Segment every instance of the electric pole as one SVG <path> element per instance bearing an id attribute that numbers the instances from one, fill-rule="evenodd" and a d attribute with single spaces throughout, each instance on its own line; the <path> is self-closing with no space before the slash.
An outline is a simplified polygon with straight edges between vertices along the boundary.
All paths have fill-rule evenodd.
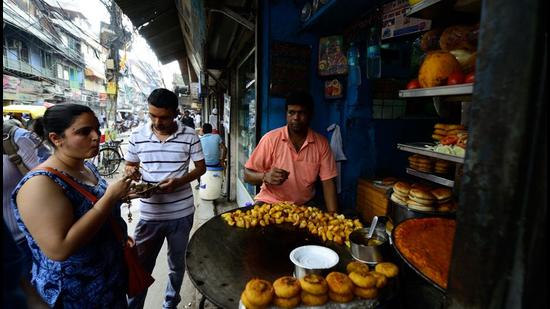
<path id="1" fill-rule="evenodd" d="M 119 87 L 118 84 L 120 68 L 120 62 L 119 51 L 125 40 L 126 34 L 122 26 L 122 19 L 120 10 L 114 0 L 111 0 L 110 7 L 108 7 L 110 14 L 110 29 L 114 32 L 114 36 L 110 43 L 110 57 L 113 61 L 113 65 L 112 74 L 109 74 L 110 79 L 108 80 L 112 90 L 114 87 L 114 93 L 109 93 L 109 96 L 111 103 L 110 109 L 107 113 L 106 124 L 112 117 L 114 125 L 116 122 L 117 107 L 118 91 Z"/>

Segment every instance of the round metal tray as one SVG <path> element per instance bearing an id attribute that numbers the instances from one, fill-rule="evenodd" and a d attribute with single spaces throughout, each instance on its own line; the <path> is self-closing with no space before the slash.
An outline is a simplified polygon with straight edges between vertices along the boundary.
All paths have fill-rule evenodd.
<path id="1" fill-rule="evenodd" d="M 392 241 L 392 245 L 394 249 L 400 258 L 417 274 L 421 277 L 432 286 L 439 291 L 443 293 L 446 293 L 446 289 L 437 284 L 436 282 L 431 279 L 418 269 L 409 261 L 407 259 L 400 251 L 397 246 L 395 240 L 395 232 L 398 228 L 399 225 L 403 222 L 415 219 L 417 218 L 411 218 L 401 221 L 401 223 L 397 224 L 392 231 L 391 237 Z"/>

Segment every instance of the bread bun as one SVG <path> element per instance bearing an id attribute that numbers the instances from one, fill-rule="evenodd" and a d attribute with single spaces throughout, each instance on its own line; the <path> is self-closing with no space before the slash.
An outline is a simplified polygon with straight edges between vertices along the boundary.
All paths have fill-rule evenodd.
<path id="1" fill-rule="evenodd" d="M 349 273 L 359 270 L 360 271 L 369 272 L 370 270 L 368 264 L 362 263 L 358 261 L 353 261 L 349 263 L 348 264 L 346 267 L 346 271 Z"/>
<path id="2" fill-rule="evenodd" d="M 274 297 L 273 302 L 274 305 L 281 308 L 285 308 L 288 309 L 293 308 L 299 305 L 301 301 L 301 297 L 299 293 L 298 295 L 292 297 L 286 298 L 278 297 Z"/>
<path id="3" fill-rule="evenodd" d="M 396 183 L 397 179 L 393 177 L 386 177 L 382 179 L 382 184 L 386 186 L 392 185 Z"/>
<path id="4" fill-rule="evenodd" d="M 466 127 L 464 125 L 458 124 L 450 124 L 449 126 L 448 124 L 447 131 L 452 130 L 465 130 Z"/>
<path id="5" fill-rule="evenodd" d="M 390 262 L 380 262 L 382 263 L 378 263 L 375 267 L 375 271 L 382 274 L 388 278 L 392 278 L 397 276 L 399 272 L 399 268 L 394 264 Z"/>
<path id="6" fill-rule="evenodd" d="M 446 136 L 436 134 L 432 134 L 432 139 L 436 140 L 440 140 Z"/>
<path id="7" fill-rule="evenodd" d="M 401 197 L 394 192 L 390 197 L 391 200 L 397 204 L 404 206 L 407 206 L 407 199 L 402 197 Z"/>
<path id="8" fill-rule="evenodd" d="M 454 201 L 449 201 L 449 202 L 441 204 L 440 203 L 437 207 L 437 211 L 442 212 L 448 212 L 456 210 L 456 202 Z"/>
<path id="9" fill-rule="evenodd" d="M 273 287 L 271 283 L 265 280 L 259 279 L 252 279 L 247 283 L 243 294 L 248 302 L 252 305 L 261 307 L 262 306 L 266 306 L 272 301 L 274 290 L 273 292 Z"/>
<path id="10" fill-rule="evenodd" d="M 417 201 L 412 200 L 408 200 L 407 203 L 407 207 L 413 210 L 427 212 L 431 211 L 435 211 L 435 208 L 430 205 L 422 204 L 415 202 Z"/>
<path id="11" fill-rule="evenodd" d="M 405 182 L 399 181 L 394 184 L 393 189 L 394 191 L 400 193 L 398 194 L 403 195 L 407 196 L 410 190 L 410 186 L 409 184 Z"/>
<path id="12" fill-rule="evenodd" d="M 343 294 L 347 295 L 353 293 L 353 283 L 347 275 L 343 273 L 339 272 L 332 272 L 327 275 L 326 280 L 328 284 L 329 290 L 337 294 Z"/>
<path id="13" fill-rule="evenodd" d="M 446 130 L 447 126 L 447 124 L 440 123 L 436 123 L 434 126 L 434 129 L 441 129 Z"/>
<path id="14" fill-rule="evenodd" d="M 422 189 L 416 188 L 412 188 L 409 192 L 409 198 L 422 202 L 423 201 L 428 201 L 432 202 L 436 199 L 435 198 L 430 191 L 427 191 Z"/>
<path id="15" fill-rule="evenodd" d="M 433 134 L 442 135 L 447 135 L 447 131 L 443 129 L 435 129 L 433 133 Z"/>
<path id="16" fill-rule="evenodd" d="M 297 278 L 290 276 L 284 276 L 277 279 L 273 284 L 274 291 L 276 296 L 282 298 L 290 298 L 295 296 L 299 294 L 301 290 L 301 286 L 299 281 Z"/>
<path id="17" fill-rule="evenodd" d="M 433 195 L 438 201 L 441 200 L 450 199 L 448 198 L 452 197 L 452 192 L 450 189 L 440 187 L 442 188 L 437 188 L 430 191 L 431 195 Z"/>

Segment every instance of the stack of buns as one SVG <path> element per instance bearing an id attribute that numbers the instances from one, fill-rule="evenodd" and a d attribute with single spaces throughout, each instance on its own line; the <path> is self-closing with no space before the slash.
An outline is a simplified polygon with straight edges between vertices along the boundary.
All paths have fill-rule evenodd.
<path id="1" fill-rule="evenodd" d="M 351 279 L 346 274 L 339 272 L 332 272 L 327 275 L 326 280 L 328 284 L 329 290 L 328 294 L 330 300 L 339 303 L 346 303 L 351 301 L 354 297 L 354 285 Z"/>
<path id="2" fill-rule="evenodd" d="M 403 206 L 407 206 L 408 194 L 410 190 L 411 189 L 409 184 L 405 182 L 401 181 L 394 183 L 393 189 L 393 193 L 390 197 L 391 200 L 396 203 Z"/>
<path id="3" fill-rule="evenodd" d="M 452 191 L 448 188 L 445 188 L 442 187 L 431 190 L 431 194 L 436 198 L 436 210 L 442 212 L 448 212 L 456 209 L 456 203 L 453 199 L 453 195 Z"/>
<path id="4" fill-rule="evenodd" d="M 400 205 L 405 206 L 411 209 L 419 211 L 434 211 L 447 212 L 456 209 L 456 203 L 453 199 L 453 194 L 451 189 L 443 187 L 434 188 L 430 186 L 418 183 L 413 184 L 409 184 L 403 181 L 400 181 L 393 185 L 393 192 L 390 197 L 393 202 Z"/>
<path id="5" fill-rule="evenodd" d="M 261 308 L 265 308 L 269 306 L 272 301 L 273 297 L 274 291 L 273 287 L 271 283 L 265 280 L 255 278 L 249 281 L 246 285 L 245 289 L 241 295 L 241 300 L 245 307 L 249 309 Z"/>
<path id="6" fill-rule="evenodd" d="M 434 172 L 438 174 L 447 174 L 449 171 L 449 167 L 450 165 L 448 161 L 444 160 L 437 159 L 434 163 Z"/>
<path id="7" fill-rule="evenodd" d="M 408 157 L 409 165 L 410 167 L 414 169 L 422 172 L 431 173 L 433 170 L 433 162 L 431 158 L 422 155 L 416 154 L 413 155 Z"/>
<path id="8" fill-rule="evenodd" d="M 407 206 L 411 209 L 422 211 L 433 211 L 435 210 L 433 206 L 436 199 L 431 193 L 430 191 L 417 188 L 411 188 L 408 195 Z"/>
<path id="9" fill-rule="evenodd" d="M 293 308 L 299 305 L 301 301 L 301 286 L 299 281 L 297 278 L 290 276 L 285 276 L 276 280 L 273 284 L 275 295 L 273 302 L 277 307 L 286 308 Z"/>
<path id="10" fill-rule="evenodd" d="M 319 275 L 313 274 L 309 274 L 300 279 L 299 279 L 301 286 L 302 290 L 301 295 L 301 300 L 303 304 L 310 306 L 320 306 L 325 304 L 328 300 L 328 284 L 325 278 Z"/>
<path id="11" fill-rule="evenodd" d="M 408 157 L 409 166 L 414 169 L 421 172 L 430 173 L 434 172 L 438 174 L 448 174 L 449 170 L 450 163 L 446 160 L 434 159 L 419 154 L 415 154 Z"/>
<path id="12" fill-rule="evenodd" d="M 457 135 L 463 133 L 467 133 L 465 126 L 458 124 L 450 124 L 436 123 L 434 126 L 434 131 L 432 135 L 433 139 L 438 141 L 449 135 Z"/>

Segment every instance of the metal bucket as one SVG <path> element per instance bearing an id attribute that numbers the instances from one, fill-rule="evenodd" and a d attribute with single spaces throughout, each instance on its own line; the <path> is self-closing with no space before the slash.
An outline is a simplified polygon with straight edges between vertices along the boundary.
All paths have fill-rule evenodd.
<path id="1" fill-rule="evenodd" d="M 386 232 L 385 227 L 380 226 L 375 229 L 372 237 L 379 244 L 367 243 L 367 236 L 369 227 L 367 227 L 353 231 L 349 236 L 350 242 L 350 250 L 352 257 L 361 262 L 369 264 L 376 264 L 385 260 L 383 259 L 388 256 L 389 245 L 388 244 L 389 237 Z"/>

